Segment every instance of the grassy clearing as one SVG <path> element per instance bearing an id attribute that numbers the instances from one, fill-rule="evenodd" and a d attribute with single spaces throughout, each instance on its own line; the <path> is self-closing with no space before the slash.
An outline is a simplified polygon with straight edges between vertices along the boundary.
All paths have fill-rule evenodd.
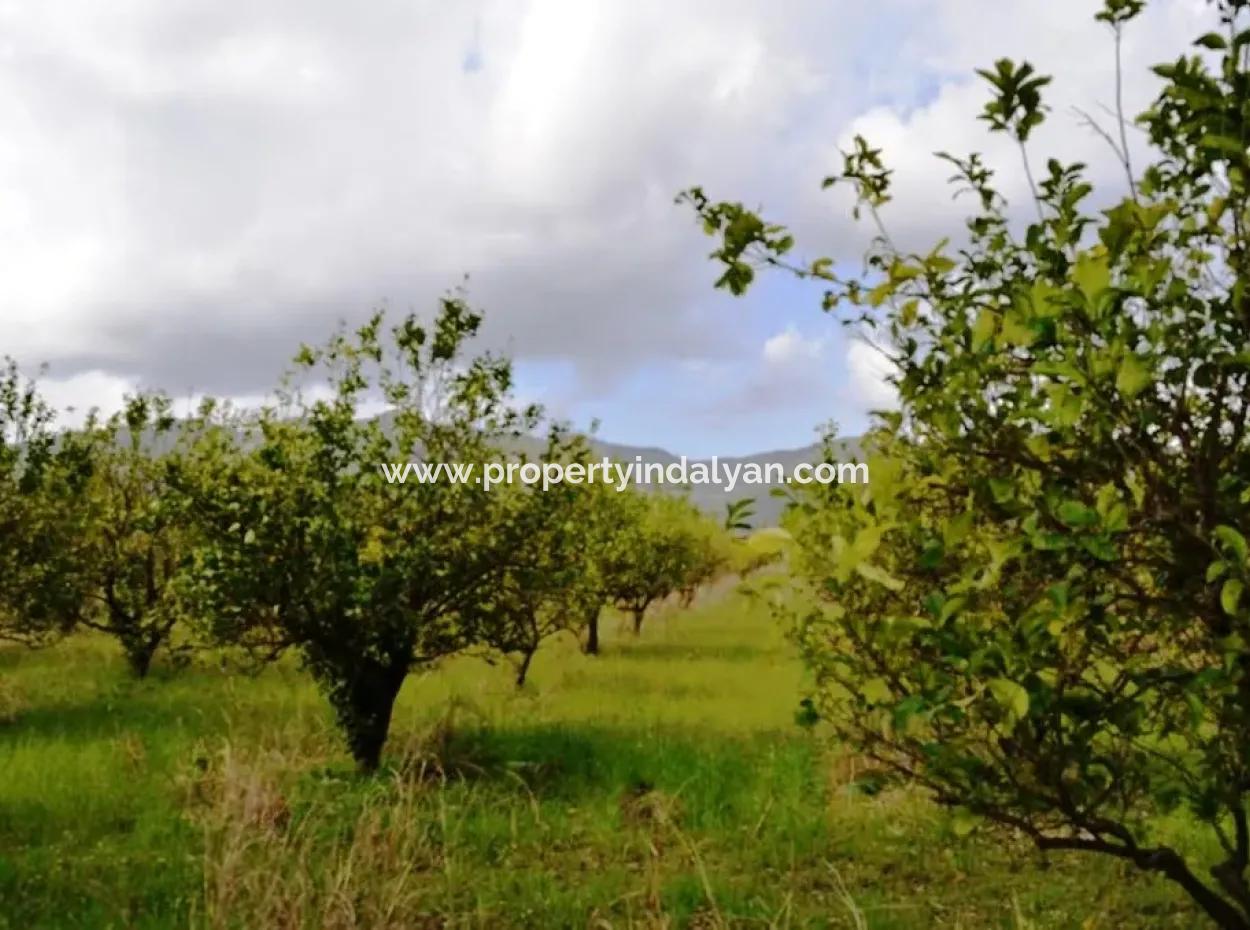
<path id="1" fill-rule="evenodd" d="M 640 641 L 609 627 L 605 656 L 588 660 L 569 643 L 554 643 L 538 656 L 527 690 L 516 694 L 508 670 L 466 657 L 409 683 L 401 698 L 385 771 L 371 780 L 351 772 L 322 701 L 298 669 L 282 665 L 250 679 L 203 665 L 133 683 L 108 643 L 83 638 L 42 653 L 0 651 L 0 928 L 195 927 L 643 927 L 1050 928 L 1193 927 L 1199 920 L 1167 885 L 1095 858 L 1055 857 L 1045 864 L 1026 846 L 955 836 L 944 813 L 906 791 L 868 799 L 845 789 L 855 765 L 793 722 L 803 674 L 777 631 L 742 599 L 731 597 L 651 621 Z"/>

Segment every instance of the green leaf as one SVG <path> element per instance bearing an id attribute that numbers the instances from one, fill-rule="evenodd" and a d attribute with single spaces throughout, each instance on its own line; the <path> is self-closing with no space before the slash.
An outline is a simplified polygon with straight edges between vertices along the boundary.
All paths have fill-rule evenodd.
<path id="1" fill-rule="evenodd" d="M 919 565 L 922 569 L 931 570 L 937 567 L 941 562 L 945 553 L 945 548 L 940 540 L 934 539 L 927 542 L 922 551 L 919 561 Z"/>
<path id="2" fill-rule="evenodd" d="M 992 495 L 996 503 L 1002 504 L 1011 501 L 1015 494 L 1015 485 L 1014 481 L 1008 478 L 996 478 L 989 478 L 989 484 Z"/>
<path id="3" fill-rule="evenodd" d="M 1234 615 L 1237 611 L 1244 588 L 1244 584 L 1239 578 L 1230 578 L 1225 581 L 1221 591 L 1221 605 L 1226 614 Z"/>
<path id="4" fill-rule="evenodd" d="M 1033 344 L 1037 337 L 1033 328 L 1023 321 L 1014 312 L 1009 312 L 1004 317 L 1001 333 L 1003 341 L 1008 345 L 1012 346 L 1027 347 Z"/>
<path id="5" fill-rule="evenodd" d="M 973 526 L 973 514 L 969 511 L 964 511 L 946 522 L 942 530 L 943 542 L 946 548 L 950 549 L 966 538 Z"/>
<path id="6" fill-rule="evenodd" d="M 1098 513 L 1077 500 L 1067 500 L 1060 504 L 1058 511 L 1058 517 L 1065 525 L 1075 528 L 1081 528 L 1093 526 L 1098 523 Z"/>
<path id="7" fill-rule="evenodd" d="M 943 604 L 938 618 L 939 622 L 945 622 L 963 610 L 967 603 L 967 598 L 959 595 L 952 597 Z"/>
<path id="8" fill-rule="evenodd" d="M 978 351 L 992 339 L 997 328 L 998 316 L 992 309 L 984 308 L 979 314 L 973 326 L 972 333 L 972 351 Z"/>
<path id="9" fill-rule="evenodd" d="M 923 273 L 923 269 L 914 265 L 910 265 L 897 260 L 891 266 L 889 273 L 889 279 L 894 282 L 905 282 L 920 277 Z"/>
<path id="10" fill-rule="evenodd" d="M 1107 532 L 1116 533 L 1125 531 L 1129 524 L 1129 514 L 1128 507 L 1122 502 L 1115 502 L 1103 517 L 1102 522 L 1103 527 Z"/>
<path id="11" fill-rule="evenodd" d="M 1237 138 L 1213 133 L 1202 137 L 1199 144 L 1205 148 L 1213 149 L 1231 155 L 1240 156 L 1244 158 L 1247 152 L 1247 144 Z"/>
<path id="12" fill-rule="evenodd" d="M 1129 354 L 1124 357 L 1119 367 L 1116 378 L 1116 389 L 1122 394 L 1130 398 L 1135 397 L 1153 381 L 1153 371 L 1148 362 L 1135 354 Z"/>
<path id="13" fill-rule="evenodd" d="M 1065 427 L 1071 426 L 1080 420 L 1084 407 L 1084 402 L 1081 395 L 1064 384 L 1050 385 L 1047 392 L 1050 402 L 1050 418 L 1056 426 Z"/>
<path id="14" fill-rule="evenodd" d="M 1116 560 L 1118 553 L 1111 540 L 1103 536 L 1095 536 L 1082 539 L 1081 544 L 1083 549 L 1101 561 L 1106 562 L 1112 562 Z"/>
<path id="15" fill-rule="evenodd" d="M 951 819 L 952 832 L 958 837 L 966 837 L 976 830 L 985 819 L 963 807 L 957 807 L 952 810 Z"/>
<path id="16" fill-rule="evenodd" d="M 913 694 L 905 698 L 896 705 L 892 716 L 894 728 L 899 731 L 906 731 L 911 720 L 926 710 L 923 696 Z"/>
<path id="17" fill-rule="evenodd" d="M 855 571 L 866 579 L 882 585 L 892 591 L 901 591 L 905 586 L 903 582 L 895 578 L 879 567 L 866 562 L 861 562 L 855 566 Z"/>
<path id="18" fill-rule="evenodd" d="M 1084 253 L 1079 257 L 1073 270 L 1073 279 L 1089 304 L 1094 305 L 1102 294 L 1110 287 L 1111 273 L 1107 256 L 1100 252 L 1089 251 Z"/>
<path id="19" fill-rule="evenodd" d="M 1197 39 L 1194 44 L 1200 47 L 1215 51 L 1223 50 L 1228 47 L 1227 39 L 1218 33 L 1212 32 L 1204 35 Z"/>
<path id="20" fill-rule="evenodd" d="M 1225 525 L 1215 527 L 1214 533 L 1215 537 L 1226 549 L 1231 551 L 1240 562 L 1245 563 L 1250 557 L 1250 548 L 1245 537 L 1233 527 Z"/>
<path id="21" fill-rule="evenodd" d="M 1054 317 L 1059 313 L 1058 291 L 1042 277 L 1038 277 L 1033 283 L 1028 294 L 1028 298 L 1033 316 L 1040 319 L 1049 319 Z"/>
<path id="22" fill-rule="evenodd" d="M 868 301 L 871 306 L 878 307 L 888 299 L 895 291 L 897 286 L 894 281 L 887 279 L 879 284 L 870 291 L 868 297 Z"/>
<path id="23" fill-rule="evenodd" d="M 866 681 L 859 689 L 861 697 L 871 704 L 877 705 L 891 703 L 893 699 L 893 695 L 887 682 L 882 677 L 875 677 Z"/>
<path id="24" fill-rule="evenodd" d="M 1005 678 L 994 678 L 989 681 L 988 685 L 991 693 L 998 702 L 1009 714 L 1015 720 L 1020 720 L 1027 716 L 1030 705 L 1030 699 L 1027 690 L 1017 683 Z"/>

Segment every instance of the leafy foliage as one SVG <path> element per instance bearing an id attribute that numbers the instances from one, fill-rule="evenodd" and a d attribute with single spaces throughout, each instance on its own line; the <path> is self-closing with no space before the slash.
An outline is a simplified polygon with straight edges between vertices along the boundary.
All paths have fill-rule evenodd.
<path id="1" fill-rule="evenodd" d="M 727 531 L 738 533 L 749 533 L 752 529 L 750 521 L 755 515 L 755 502 L 753 498 L 743 498 L 726 504 L 726 513 L 724 526 Z"/>
<path id="2" fill-rule="evenodd" d="M 893 247 L 877 209 L 888 201 L 888 174 L 877 151 L 859 139 L 836 182 L 851 185 L 880 228 L 866 279 L 838 279 L 831 259 L 793 265 L 783 230 L 692 190 L 686 197 L 721 243 L 714 257 L 725 265 L 777 266 L 826 283 L 825 307 L 841 309 L 895 364 L 901 411 L 883 416 L 873 439 L 872 485 L 807 491 L 789 520 L 797 542 L 796 568 L 823 606 L 797 619 L 796 636 L 819 681 L 815 705 L 839 734 L 898 774 L 927 786 L 940 801 L 1027 833 L 1044 849 L 1089 850 L 1116 856 L 1174 879 L 1221 927 L 1250 928 L 1250 834 L 1245 803 L 1250 781 L 1250 614 L 1246 537 L 1250 532 L 1250 237 L 1250 95 L 1244 3 L 1220 3 L 1226 30 L 1197 40 L 1220 60 L 1186 57 L 1155 70 L 1167 83 L 1141 120 L 1156 157 L 1114 207 L 1092 212 L 1083 166 L 1050 160 L 1035 193 L 1037 218 L 1020 236 L 981 158 L 945 156 L 977 203 L 957 255 L 944 242 L 926 254 L 902 254 Z M 1043 117 L 1044 78 L 1005 60 L 985 74 L 994 92 L 984 118 L 1017 140 L 1028 170 L 1026 142 Z M 1204 879 L 1200 862 L 1157 835 L 1158 815 L 1181 809 L 1206 826 L 1225 853 Z M 1099 16 L 1118 30 L 1142 5 L 1110 1 Z"/>
<path id="3" fill-rule="evenodd" d="M 516 656 L 517 686 L 524 685 L 531 661 L 545 638 L 592 624 L 596 650 L 598 613 L 605 600 L 598 564 L 599 549 L 605 538 L 603 516 L 604 494 L 596 494 L 594 486 L 565 482 L 544 489 L 538 485 L 510 485 L 494 493 L 507 496 L 502 517 L 508 524 L 508 534 L 521 541 L 493 588 L 468 609 L 466 616 L 473 640 L 504 654 Z M 587 449 L 583 439 L 553 428 L 541 462 L 566 464 L 586 461 Z M 629 527 L 616 527 L 611 532 L 629 532 Z M 607 495 L 617 495 L 616 490 L 606 489 Z"/>
<path id="4" fill-rule="evenodd" d="M 715 577 L 725 566 L 727 538 L 719 527 L 685 499 L 661 494 L 634 493 L 624 499 L 618 514 L 629 531 L 615 534 L 609 539 L 600 557 L 605 589 L 615 606 L 631 615 L 635 634 L 640 633 L 648 607 L 680 591 L 689 599 L 699 586 Z"/>
<path id="5" fill-rule="evenodd" d="M 5 568 L 0 586 L 0 637 L 36 646 L 70 628 L 85 596 L 78 579 L 84 524 L 83 511 L 76 505 L 91 475 L 91 462 L 82 445 L 59 442 L 53 429 L 54 411 L 41 399 L 35 381 L 24 377 L 13 360 L 6 360 L 0 375 L 0 564 Z"/>
<path id="6" fill-rule="evenodd" d="M 100 424 L 93 415 L 82 434 L 65 436 L 65 444 L 82 443 L 91 461 L 91 475 L 76 506 L 84 522 L 77 535 L 77 557 L 73 571 L 83 598 L 73 614 L 74 623 L 113 636 L 121 645 L 136 677 L 145 677 L 156 651 L 168 643 L 177 623 L 186 619 L 181 588 L 190 559 L 192 528 L 184 513 L 184 500 L 169 483 L 169 473 L 183 453 L 186 436 L 179 433 L 168 398 L 158 394 L 138 394 L 127 399 L 125 408 Z"/>
<path id="7" fill-rule="evenodd" d="M 264 662 L 295 649 L 330 701 L 353 755 L 364 770 L 377 767 L 396 698 L 409 672 L 466 649 L 483 648 L 515 659 L 519 686 L 541 642 L 560 631 L 586 631 L 586 652 L 597 652 L 599 613 L 609 603 L 630 607 L 638 629 L 648 605 L 681 589 L 687 597 L 724 567 L 727 534 L 685 502 L 601 483 L 513 484 L 492 489 L 483 482 L 447 480 L 391 482 L 380 466 L 404 460 L 502 466 L 518 438 L 540 424 L 540 410 L 510 404 L 511 372 L 507 359 L 468 352 L 483 318 L 456 293 L 443 300 L 431 325 L 409 316 L 388 327 L 380 313 L 355 331 L 340 330 L 324 347 L 302 349 L 275 402 L 256 412 L 241 412 L 208 399 L 194 417 L 179 422 L 163 394 L 138 394 L 103 422 L 93 411 L 83 429 L 54 432 L 52 411 L 10 362 L 0 381 L 0 553 L 11 567 L 0 595 L 0 636 L 36 644 L 80 626 L 117 638 L 140 677 L 179 627 Z M 585 439 L 554 426 L 541 465 L 587 463 Z M 361 417 L 362 403 L 382 400 L 388 409 L 382 417 Z M 310 398 L 299 385 L 310 379 L 319 392 Z"/>

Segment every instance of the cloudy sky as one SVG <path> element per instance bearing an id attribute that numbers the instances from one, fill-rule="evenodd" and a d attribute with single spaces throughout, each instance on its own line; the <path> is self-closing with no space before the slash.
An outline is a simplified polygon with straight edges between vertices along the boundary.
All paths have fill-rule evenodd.
<path id="1" fill-rule="evenodd" d="M 854 268 L 865 244 L 841 197 L 818 188 L 854 132 L 865 132 L 897 169 L 897 199 L 885 214 L 894 237 L 918 246 L 961 227 L 933 150 L 986 151 L 1009 195 L 1023 190 L 1017 153 L 975 122 L 986 92 L 971 70 L 1006 54 L 1055 74 L 1050 125 L 1037 137 L 1036 152 L 1086 160 L 1111 197 L 1122 182 L 1105 146 L 1069 111 L 1113 102 L 1111 34 L 1092 20 L 1095 0 L 506 0 L 475 2 L 296 0 L 0 0 L 0 353 L 51 366 L 46 392 L 58 404 L 113 406 L 135 386 L 246 398 L 264 394 L 296 347 L 379 305 L 424 310 L 467 273 L 473 300 L 488 312 L 487 341 L 515 356 L 522 393 L 583 426 L 598 417 L 603 438 L 700 455 L 806 445 L 818 423 L 835 418 L 849 434 L 863 429 L 867 409 L 890 402 L 876 355 L 818 310 L 818 294 L 776 279 L 741 301 L 712 290 L 709 244 L 673 195 L 691 184 L 758 206 L 798 227 L 803 255 L 828 254 Z M 1126 104 L 1136 113 L 1153 95 L 1146 66 L 1178 55 L 1211 15 L 1203 0 L 1156 0 L 1126 36 Z"/>

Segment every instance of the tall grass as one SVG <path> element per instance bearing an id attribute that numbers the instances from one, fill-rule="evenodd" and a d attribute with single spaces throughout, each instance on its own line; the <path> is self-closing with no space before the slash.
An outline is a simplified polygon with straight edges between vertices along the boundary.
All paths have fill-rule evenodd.
<path id="1" fill-rule="evenodd" d="M 41 653 L 0 650 L 0 679 L 9 713 L 0 717 L 0 928 L 81 928 L 736 927 L 954 928 L 1191 927 L 1194 917 L 1167 887 L 1102 861 L 1070 858 L 1043 864 L 1024 844 L 956 836 L 945 816 L 912 791 L 866 797 L 852 788 L 861 766 L 794 722 L 805 675 L 777 629 L 747 601 L 733 596 L 658 617 L 637 641 L 608 628 L 603 657 L 583 657 L 572 641 L 557 641 L 538 655 L 529 686 L 517 693 L 508 669 L 465 657 L 409 682 L 402 694 L 383 772 L 371 779 L 357 776 L 346 757 L 324 702 L 297 667 L 283 663 L 252 679 L 210 661 L 179 671 L 158 668 L 152 681 L 131 682 L 110 644 L 85 637 Z"/>

